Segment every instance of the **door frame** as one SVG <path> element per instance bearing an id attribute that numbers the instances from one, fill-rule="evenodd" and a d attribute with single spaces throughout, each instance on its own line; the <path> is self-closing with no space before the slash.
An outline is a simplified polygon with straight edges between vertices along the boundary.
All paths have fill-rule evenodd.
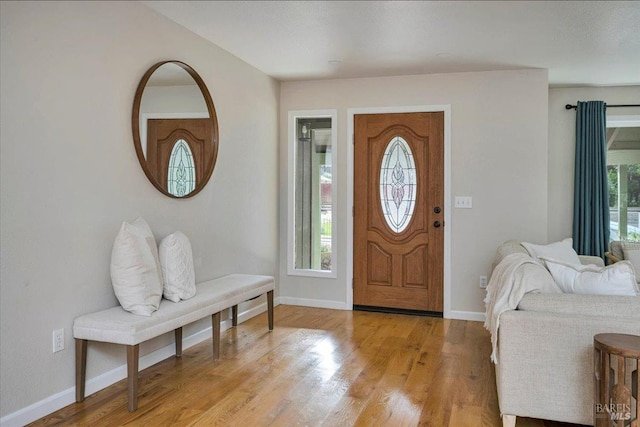
<path id="1" fill-rule="evenodd" d="M 354 184 L 354 116 L 360 114 L 416 113 L 421 112 L 444 112 L 444 118 L 444 238 L 443 305 L 443 318 L 451 318 L 451 231 L 452 227 L 451 216 L 451 104 L 442 105 L 426 105 L 406 106 L 348 108 L 347 113 L 347 140 L 351 142 L 348 144 L 347 167 L 347 246 L 346 250 L 347 258 L 346 305 L 348 310 L 353 310 L 353 210 L 354 202 L 353 198 Z"/>

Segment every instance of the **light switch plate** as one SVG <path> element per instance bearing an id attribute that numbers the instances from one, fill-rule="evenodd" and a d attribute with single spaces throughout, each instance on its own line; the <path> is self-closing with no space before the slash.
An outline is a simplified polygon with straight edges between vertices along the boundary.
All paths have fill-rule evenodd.
<path id="1" fill-rule="evenodd" d="M 468 196 L 456 196 L 455 199 L 455 208 L 471 209 L 472 207 L 472 197 Z"/>

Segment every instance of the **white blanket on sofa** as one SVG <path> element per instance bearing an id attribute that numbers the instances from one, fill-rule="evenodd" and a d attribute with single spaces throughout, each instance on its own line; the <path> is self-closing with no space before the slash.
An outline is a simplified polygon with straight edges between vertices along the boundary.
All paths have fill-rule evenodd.
<path id="1" fill-rule="evenodd" d="M 498 332 L 500 315 L 505 311 L 516 309 L 523 296 L 529 292 L 562 293 L 555 283 L 546 268 L 536 262 L 528 255 L 521 253 L 514 253 L 504 257 L 494 270 L 486 290 L 487 294 L 485 299 L 486 313 L 485 328 L 491 332 L 492 349 L 491 360 L 497 364 Z M 519 267 L 531 263 L 534 267 L 527 270 Z"/>

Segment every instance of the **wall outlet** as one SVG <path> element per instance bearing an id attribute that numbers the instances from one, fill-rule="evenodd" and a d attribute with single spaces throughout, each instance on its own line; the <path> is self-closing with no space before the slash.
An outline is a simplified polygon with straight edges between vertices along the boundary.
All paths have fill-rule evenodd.
<path id="1" fill-rule="evenodd" d="M 479 278 L 479 287 L 483 289 L 486 289 L 488 283 L 487 276 L 485 276 L 481 275 Z"/>
<path id="2" fill-rule="evenodd" d="M 53 331 L 53 353 L 61 351 L 64 349 L 64 329 L 58 329 Z"/>

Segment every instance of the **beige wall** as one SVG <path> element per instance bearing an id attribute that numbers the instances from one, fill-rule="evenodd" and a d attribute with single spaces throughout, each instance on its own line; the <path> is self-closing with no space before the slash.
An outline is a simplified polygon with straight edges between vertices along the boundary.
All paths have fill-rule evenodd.
<path id="1" fill-rule="evenodd" d="M 575 110 L 566 110 L 564 105 L 569 104 L 575 105 L 577 101 L 602 100 L 609 104 L 638 104 L 640 100 L 640 86 L 626 86 L 622 87 L 595 87 L 551 88 L 549 92 L 549 166 L 548 191 L 549 226 L 548 236 L 549 242 L 572 236 L 574 163 L 575 147 Z M 640 115 L 640 108 L 609 108 L 606 116 L 619 115 Z"/>
<path id="2" fill-rule="evenodd" d="M 201 281 L 234 272 L 277 275 L 278 245 L 278 82 L 137 2 L 2 2 L 1 6 L 1 246 L 1 269 L 0 416 L 5 416 L 74 386 L 73 318 L 78 315 L 117 305 L 108 275 L 112 243 L 122 221 L 144 216 L 159 239 L 178 229 L 191 238 L 196 266 L 196 279 Z M 218 115 L 220 134 L 218 161 L 211 180 L 202 192 L 189 200 L 174 200 L 162 195 L 148 182 L 139 165 L 132 142 L 131 113 L 134 94 L 140 78 L 151 65 L 166 58 L 188 62 L 203 78 L 213 97 Z M 126 360 L 121 346 L 90 345 L 88 372 L 89 379 L 124 364 Z M 65 328 L 65 350 L 52 355 L 52 329 Z M 142 346 L 142 354 L 171 343 L 172 336 L 165 336 Z M 185 336 L 210 325 L 205 320 L 185 330 Z"/>
<path id="3" fill-rule="evenodd" d="M 347 134 L 347 109 L 353 108 L 451 104 L 451 171 L 452 198 L 457 195 L 473 197 L 473 210 L 452 209 L 452 223 L 445 225 L 451 229 L 452 310 L 459 312 L 484 312 L 484 291 L 478 287 L 479 275 L 488 275 L 497 244 L 509 239 L 546 241 L 547 235 L 547 151 L 548 85 L 546 69 L 509 71 L 332 80 L 282 83 L 280 103 L 280 164 L 287 165 L 287 112 L 293 110 L 338 108 L 338 211 L 337 215 L 338 239 L 337 280 L 287 276 L 286 261 L 286 215 L 280 215 L 280 290 L 283 300 L 321 300 L 325 305 L 344 304 L 351 273 L 346 270 L 347 246 L 346 223 L 352 207 L 347 206 L 347 152 L 350 141 Z M 286 212 L 287 179 L 286 168 L 282 167 L 280 173 L 280 210 Z"/>

